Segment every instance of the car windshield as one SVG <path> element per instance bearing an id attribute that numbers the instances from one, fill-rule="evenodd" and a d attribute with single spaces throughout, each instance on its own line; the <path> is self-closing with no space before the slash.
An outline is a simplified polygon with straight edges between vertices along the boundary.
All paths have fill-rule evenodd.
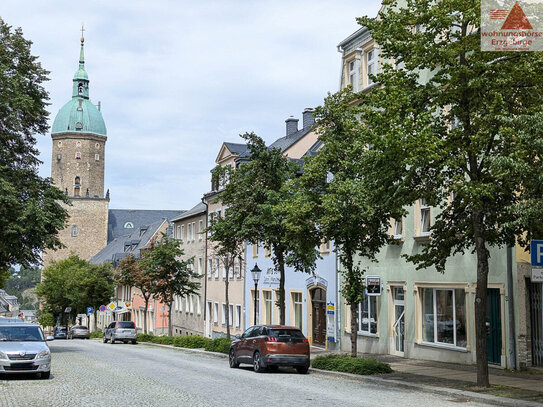
<path id="1" fill-rule="evenodd" d="M 118 328 L 127 328 L 134 329 L 135 327 L 134 322 L 128 321 L 122 321 L 118 322 Z"/>
<path id="2" fill-rule="evenodd" d="M 13 342 L 22 341 L 44 341 L 43 334 L 41 330 L 38 326 L 0 326 L 0 342 L 7 341 Z"/>

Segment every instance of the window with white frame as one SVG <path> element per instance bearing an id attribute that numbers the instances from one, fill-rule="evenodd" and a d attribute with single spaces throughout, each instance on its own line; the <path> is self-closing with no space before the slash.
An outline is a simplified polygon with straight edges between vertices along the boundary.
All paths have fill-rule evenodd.
<path id="1" fill-rule="evenodd" d="M 192 315 L 194 312 L 194 296 L 192 293 L 189 297 L 189 311 Z"/>
<path id="2" fill-rule="evenodd" d="M 218 322 L 219 305 L 218 302 L 215 302 L 214 305 L 214 310 L 213 321 L 216 325 Z"/>
<path id="3" fill-rule="evenodd" d="M 369 85 L 373 83 L 373 79 L 369 76 L 377 74 L 376 73 L 376 57 L 377 51 L 376 49 L 372 49 L 366 53 L 367 78 L 367 84 Z"/>
<path id="4" fill-rule="evenodd" d="M 242 311 L 241 305 L 237 304 L 236 307 L 236 328 L 240 328 L 241 326 L 241 322 L 242 314 L 241 309 Z"/>
<path id="5" fill-rule="evenodd" d="M 294 326 L 298 327 L 301 331 L 302 330 L 303 324 L 303 308 L 302 293 L 297 292 L 293 292 L 295 293 L 292 293 L 292 297 L 294 308 Z"/>
<path id="6" fill-rule="evenodd" d="M 196 299 L 197 307 L 196 305 L 196 310 L 198 315 L 201 315 L 201 296 L 197 296 Z"/>
<path id="7" fill-rule="evenodd" d="M 180 240 L 184 241 L 185 239 L 185 226 L 183 225 L 181 225 L 181 234 L 179 238 Z"/>
<path id="8" fill-rule="evenodd" d="M 203 240 L 202 239 L 203 225 L 203 220 L 199 220 L 199 231 L 198 229 L 199 235 L 199 241 Z"/>
<path id="9" fill-rule="evenodd" d="M 358 89 L 358 61 L 355 59 L 348 63 L 349 75 L 349 84 L 352 85 L 354 91 L 356 92 Z"/>
<path id="10" fill-rule="evenodd" d="M 403 235 L 403 219 L 401 218 L 399 219 L 394 219 L 393 224 L 393 238 L 396 239 L 401 239 Z"/>
<path id="11" fill-rule="evenodd" d="M 177 239 L 181 239 L 181 227 L 178 225 L 176 229 L 176 234 L 175 238 Z"/>
<path id="12" fill-rule="evenodd" d="M 428 236 L 430 233 L 430 218 L 431 214 L 430 207 L 427 203 L 425 199 L 420 199 L 420 235 L 423 236 Z"/>
<path id="13" fill-rule="evenodd" d="M 442 288 L 424 288 L 420 289 L 422 309 L 422 341 L 430 343 L 449 345 L 462 348 L 465 348 L 467 344 L 466 325 L 466 298 L 464 289 Z"/>
<path id="14" fill-rule="evenodd" d="M 230 266 L 229 271 L 229 279 L 233 279 L 234 277 L 234 266 Z"/>
<path id="15" fill-rule="evenodd" d="M 203 273 L 203 260 L 200 256 L 198 259 L 198 275 L 202 275 Z"/>
<path id="16" fill-rule="evenodd" d="M 264 309 L 265 323 L 267 324 L 271 324 L 272 322 L 272 313 L 273 307 L 272 292 L 270 291 L 263 291 L 264 297 L 264 303 L 265 311 Z"/>
<path id="17" fill-rule="evenodd" d="M 188 313 L 189 311 L 189 296 L 187 296 L 189 295 L 185 296 L 185 312 Z"/>
<path id="18" fill-rule="evenodd" d="M 194 241 L 195 241 L 196 229 L 196 223 L 194 222 L 192 222 L 192 231 L 191 240 Z"/>
<path id="19" fill-rule="evenodd" d="M 215 279 L 219 279 L 220 269 L 220 263 L 218 259 L 215 259 Z"/>
<path id="20" fill-rule="evenodd" d="M 232 326 L 234 325 L 234 306 L 233 304 L 229 304 L 229 325 Z"/>
<path id="21" fill-rule="evenodd" d="M 221 321 L 222 325 L 226 325 L 226 318 L 227 308 L 225 303 L 222 303 L 222 316 Z"/>
<path id="22" fill-rule="evenodd" d="M 376 335 L 377 333 L 378 314 L 377 311 L 377 296 L 368 296 L 366 290 L 364 290 L 361 303 L 359 303 L 359 332 L 363 334 L 372 335 Z"/>
<path id="23" fill-rule="evenodd" d="M 190 243 L 192 234 L 192 224 L 189 222 L 187 225 L 187 242 Z"/>
<path id="24" fill-rule="evenodd" d="M 225 279 L 226 279 L 226 268 L 224 264 L 223 263 L 221 267 L 222 271 L 222 278 Z"/>
<path id="25" fill-rule="evenodd" d="M 207 275 L 210 280 L 212 278 L 213 266 L 213 261 L 210 257 L 208 260 L 208 264 Z"/>

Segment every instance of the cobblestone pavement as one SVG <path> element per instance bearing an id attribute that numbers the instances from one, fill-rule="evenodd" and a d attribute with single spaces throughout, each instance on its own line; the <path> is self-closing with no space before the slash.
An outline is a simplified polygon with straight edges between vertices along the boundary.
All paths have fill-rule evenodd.
<path id="1" fill-rule="evenodd" d="M 377 406 L 459 406 L 483 406 L 469 400 L 361 382 L 353 379 L 316 374 L 300 375 L 293 370 L 281 369 L 275 373 L 256 374 L 249 368 L 229 369 L 227 359 L 144 345 L 104 344 L 98 341 L 71 340 L 50 342 L 53 355 L 51 380 L 41 380 L 31 377 L 2 378 L 0 382 L 0 406 L 196 406 L 241 406 L 245 405 L 272 406 Z"/>

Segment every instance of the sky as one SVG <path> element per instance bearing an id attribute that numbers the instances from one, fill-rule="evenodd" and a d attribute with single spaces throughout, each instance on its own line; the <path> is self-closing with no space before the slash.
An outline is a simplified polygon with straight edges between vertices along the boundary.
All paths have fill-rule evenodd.
<path id="1" fill-rule="evenodd" d="M 341 57 L 336 45 L 359 28 L 355 17 L 376 15 L 380 6 L 379 0 L 354 1 L 284 0 L 203 0 L 198 2 L 181 0 L 50 1 L 34 0 L 3 0 L 1 16 L 8 25 L 22 28 L 25 37 L 33 42 L 32 52 L 50 73 L 46 88 L 50 95 L 50 126 L 58 110 L 71 98 L 73 74 L 77 71 L 82 23 L 85 29 L 85 65 L 90 81 L 90 99 L 95 105 L 100 101 L 107 130 L 105 187 L 110 190 L 110 208 L 137 209 L 191 209 L 210 188 L 210 174 L 223 141 L 241 142 L 240 134 L 253 131 L 269 144 L 285 134 L 285 120 L 291 115 L 301 120 L 303 108 L 319 106 L 328 93 L 339 90 Z M 37 136 L 41 160 L 40 175 L 51 176 L 51 137 L 47 134 Z"/>

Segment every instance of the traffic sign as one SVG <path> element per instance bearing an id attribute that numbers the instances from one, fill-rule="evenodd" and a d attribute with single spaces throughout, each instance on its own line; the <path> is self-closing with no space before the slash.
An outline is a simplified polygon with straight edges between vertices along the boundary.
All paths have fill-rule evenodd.
<path id="1" fill-rule="evenodd" d="M 128 308 L 132 307 L 131 306 L 131 302 L 127 301 L 126 303 L 125 301 L 125 306 Z"/>
<path id="2" fill-rule="evenodd" d="M 107 310 L 105 309 L 107 309 L 105 305 L 101 305 L 99 308 L 100 311 L 103 312 Z"/>
<path id="3" fill-rule="evenodd" d="M 66 307 L 65 311 L 63 312 L 68 313 L 70 313 L 72 309 L 70 308 L 72 307 Z"/>
<path id="4" fill-rule="evenodd" d="M 86 313 L 89 314 L 93 314 L 94 312 L 94 308 L 92 307 L 87 307 L 86 309 Z"/>
<path id="5" fill-rule="evenodd" d="M 542 267 L 543 265 L 543 240 L 531 240 L 530 244 L 531 264 L 533 266 L 537 266 Z"/>
<path id="6" fill-rule="evenodd" d="M 108 309 L 113 310 L 116 308 L 116 304 L 112 302 L 108 304 L 107 307 Z"/>

